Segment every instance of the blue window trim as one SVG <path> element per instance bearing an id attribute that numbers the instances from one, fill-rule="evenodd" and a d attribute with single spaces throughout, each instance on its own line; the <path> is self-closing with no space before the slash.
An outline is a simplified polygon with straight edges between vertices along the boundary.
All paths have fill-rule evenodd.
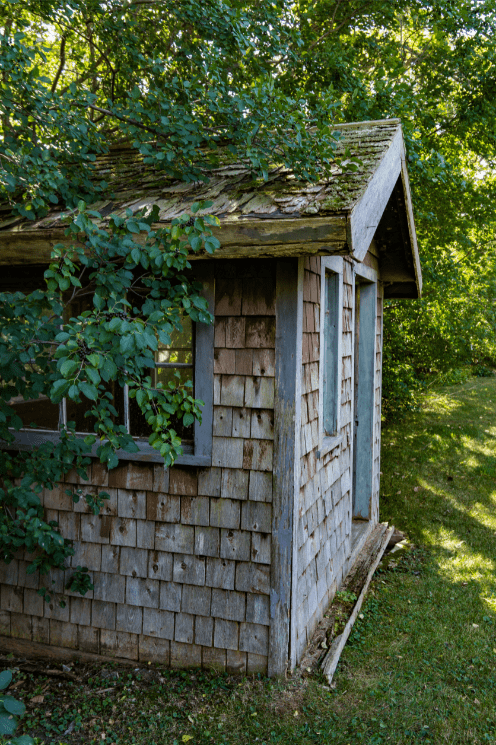
<path id="1" fill-rule="evenodd" d="M 319 398 L 319 426 L 320 434 L 317 455 L 319 459 L 342 443 L 341 423 L 342 344 L 343 324 L 343 257 L 321 257 L 321 307 L 320 348 L 323 352 L 319 372 L 319 389 L 322 394 Z"/>
<path id="2" fill-rule="evenodd" d="M 174 461 L 178 465 L 210 466 L 212 462 L 213 398 L 214 364 L 214 324 L 197 323 L 195 331 L 195 398 L 204 401 L 201 425 L 197 420 L 194 425 L 194 442 L 191 452 L 185 452 Z M 23 430 L 14 433 L 15 439 L 13 443 L 0 445 L 0 448 L 28 450 L 45 442 L 57 442 L 59 438 L 58 432 L 41 430 Z M 195 278 L 202 282 L 204 296 L 207 300 L 210 313 L 214 314 L 215 289 L 214 280 L 214 266 L 210 264 L 200 264 L 195 267 Z M 163 463 L 163 458 L 158 451 L 151 447 L 146 440 L 136 440 L 139 450 L 136 454 L 118 450 L 118 457 L 123 460 L 157 463 Z M 91 456 L 96 457 L 97 444 L 92 449 Z"/>
<path id="3" fill-rule="evenodd" d="M 355 283 L 360 282 L 360 302 L 358 356 L 355 351 L 353 366 L 353 379 L 355 380 L 357 364 L 359 385 L 353 401 L 352 420 L 354 424 L 353 429 L 352 470 L 353 481 L 352 492 L 352 519 L 370 520 L 374 485 L 374 471 L 376 459 L 376 448 L 374 434 L 375 410 L 375 400 L 377 381 L 376 363 L 377 313 L 377 295 L 378 275 L 375 270 L 363 264 L 357 264 L 354 269 Z M 356 329 L 356 321 L 354 317 L 352 329 Z"/>

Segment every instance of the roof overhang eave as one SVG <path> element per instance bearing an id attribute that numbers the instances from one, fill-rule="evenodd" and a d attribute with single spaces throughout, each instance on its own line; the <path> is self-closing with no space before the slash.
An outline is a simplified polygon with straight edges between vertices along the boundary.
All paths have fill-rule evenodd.
<path id="1" fill-rule="evenodd" d="M 260 258 L 274 256 L 342 255 L 349 255 L 347 223 L 347 215 L 334 213 L 323 217 L 298 217 L 282 219 L 265 218 L 229 221 L 223 219 L 220 226 L 213 231 L 222 243 L 212 256 L 205 253 L 191 254 L 190 259 Z M 6 231 L 0 231 L 0 265 L 45 264 L 50 262 L 54 247 L 58 244 L 67 245 L 83 245 L 83 238 L 78 239 L 74 236 L 66 236 L 63 228 L 49 229 Z M 163 223 L 153 227 L 164 227 Z M 136 241 L 145 239 L 137 236 Z"/>
<path id="2" fill-rule="evenodd" d="M 404 251 L 409 254 L 410 263 L 413 267 L 412 276 L 405 280 L 404 294 L 400 297 L 420 297 L 422 292 L 422 277 L 412 205 L 412 200 L 406 163 L 405 147 L 401 128 L 399 127 L 397 133 L 375 172 L 360 200 L 354 206 L 349 216 L 348 239 L 351 254 L 356 261 L 363 262 L 367 253 L 396 184 L 400 179 L 404 202 L 404 217 L 408 226 L 408 237 L 403 237 Z M 411 288 L 414 282 L 417 292 Z"/>

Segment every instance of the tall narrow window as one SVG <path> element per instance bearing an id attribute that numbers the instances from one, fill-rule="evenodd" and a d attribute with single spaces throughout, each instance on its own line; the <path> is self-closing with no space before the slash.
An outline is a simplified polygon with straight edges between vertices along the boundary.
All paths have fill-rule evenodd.
<path id="1" fill-rule="evenodd" d="M 325 436 L 335 436 L 338 432 L 339 394 L 339 383 L 340 379 L 339 370 L 340 361 L 339 348 L 339 323 L 340 311 L 339 275 L 335 273 L 327 273 L 325 279 L 325 301 L 324 324 L 324 374 L 323 378 L 324 388 L 324 403 L 323 412 L 324 432 Z"/>

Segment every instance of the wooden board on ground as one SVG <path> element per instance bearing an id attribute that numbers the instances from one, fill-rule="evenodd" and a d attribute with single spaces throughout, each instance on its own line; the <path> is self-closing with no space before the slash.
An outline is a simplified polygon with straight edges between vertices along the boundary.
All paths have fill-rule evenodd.
<path id="1" fill-rule="evenodd" d="M 342 651 L 361 607 L 371 580 L 388 544 L 390 538 L 394 531 L 394 527 L 388 527 L 387 523 L 381 523 L 374 528 L 346 577 L 339 591 L 322 620 L 319 624 L 300 662 L 300 670 L 303 674 L 312 672 L 320 664 L 329 681 L 331 681 Z M 336 636 L 336 627 L 344 624 L 343 630 Z M 350 602 L 349 598 L 356 598 L 356 603 Z"/>
<path id="2" fill-rule="evenodd" d="M 383 555 L 390 538 L 394 531 L 393 527 L 389 528 L 386 524 L 379 524 L 372 533 L 358 557 L 354 566 L 343 583 L 344 590 L 358 594 L 358 598 L 343 631 L 333 642 L 321 665 L 323 672 L 329 683 L 331 682 L 342 652 L 359 612 L 374 573 Z"/>
<path id="3" fill-rule="evenodd" d="M 76 659 L 87 664 L 96 663 L 108 665 L 110 663 L 117 663 L 122 666 L 137 666 L 140 664 L 136 660 L 132 660 L 118 657 L 118 656 L 110 658 L 97 654 L 84 652 L 72 649 L 63 648 L 55 646 L 50 646 L 40 643 L 0 636 L 0 653 L 18 655 L 27 659 L 42 659 L 52 663 L 65 663 Z"/>

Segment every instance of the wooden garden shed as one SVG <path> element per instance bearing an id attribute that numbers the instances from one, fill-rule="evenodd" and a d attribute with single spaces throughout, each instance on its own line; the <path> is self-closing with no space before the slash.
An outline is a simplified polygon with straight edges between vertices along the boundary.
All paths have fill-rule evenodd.
<path id="1" fill-rule="evenodd" d="M 340 125 L 341 145 L 360 161 L 359 169 L 316 184 L 303 184 L 283 169 L 274 169 L 267 182 L 255 182 L 243 163 L 217 168 L 208 184 L 173 183 L 159 173 L 150 173 L 131 150 L 115 150 L 99 165 L 110 184 L 111 199 L 95 206 L 106 214 L 158 204 L 162 224 L 185 212 L 194 200 L 213 199 L 211 212 L 219 216 L 221 248 L 212 257 L 195 259 L 194 270 L 202 281 L 216 324 L 197 328 L 193 350 L 195 395 L 205 401 L 203 421 L 173 468 L 165 470 L 156 451 L 138 439 L 140 451 L 109 473 L 95 459 L 82 489 L 104 487 L 111 497 L 102 514 L 96 517 L 64 493 L 79 478 L 70 472 L 65 483 L 42 496 L 49 519 L 58 519 L 64 534 L 74 541 L 73 564 L 89 567 L 95 589 L 84 597 L 72 595 L 66 607 L 45 603 L 38 593 L 40 579 L 27 573 L 23 554 L 0 570 L 0 636 L 15 637 L 38 649 L 51 647 L 182 667 L 200 666 L 231 671 L 280 675 L 294 667 L 358 551 L 379 519 L 382 318 L 383 298 L 417 298 L 421 291 L 421 277 L 400 120 Z M 47 264 L 53 245 L 64 240 L 59 212 L 31 224 L 14 217 L 0 207 L 0 286 L 12 286 L 12 277 L 27 278 Z M 17 447 L 27 448 L 59 434 L 48 429 L 18 432 Z M 62 591 L 64 576 L 59 572 L 54 589 Z"/>

